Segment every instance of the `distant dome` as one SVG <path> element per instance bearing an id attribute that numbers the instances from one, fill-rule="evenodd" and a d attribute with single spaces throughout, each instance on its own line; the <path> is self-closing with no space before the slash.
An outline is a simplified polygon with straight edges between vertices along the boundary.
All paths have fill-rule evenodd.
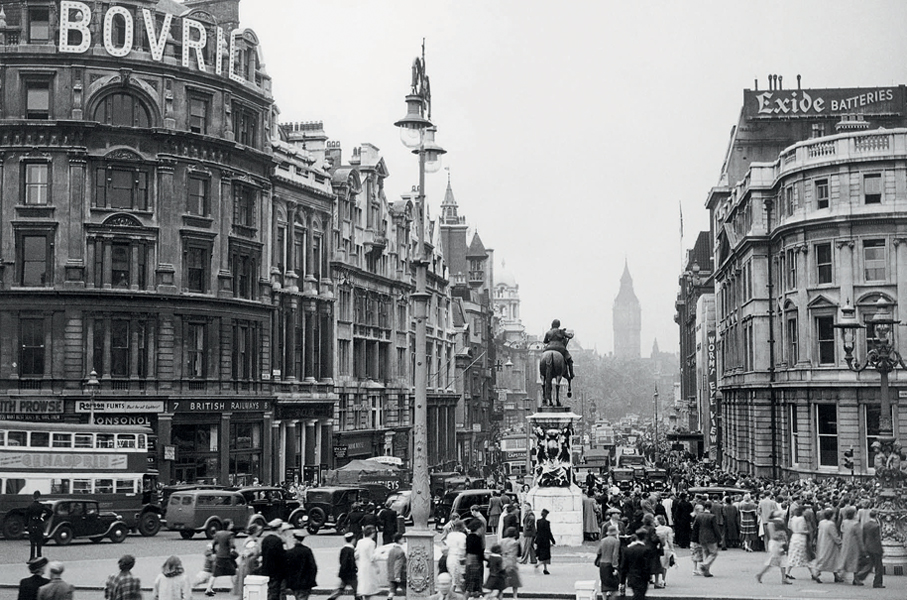
<path id="1" fill-rule="evenodd" d="M 502 264 L 495 270 L 494 277 L 495 281 L 494 282 L 495 285 L 504 285 L 511 288 L 517 287 L 516 279 L 511 272 L 507 270 L 504 264 Z"/>

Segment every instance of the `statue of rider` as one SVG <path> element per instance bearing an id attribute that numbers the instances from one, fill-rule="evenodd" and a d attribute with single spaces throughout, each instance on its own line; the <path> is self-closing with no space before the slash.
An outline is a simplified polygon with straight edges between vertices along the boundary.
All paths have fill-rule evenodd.
<path id="1" fill-rule="evenodd" d="M 574 377 L 573 364 L 573 360 L 566 346 L 572 335 L 567 333 L 566 329 L 562 329 L 559 319 L 554 319 L 551 324 L 551 328 L 545 335 L 543 341 L 546 345 L 544 350 L 555 350 L 561 353 L 565 359 L 568 369 L 568 373 L 567 377 L 572 380 Z"/>

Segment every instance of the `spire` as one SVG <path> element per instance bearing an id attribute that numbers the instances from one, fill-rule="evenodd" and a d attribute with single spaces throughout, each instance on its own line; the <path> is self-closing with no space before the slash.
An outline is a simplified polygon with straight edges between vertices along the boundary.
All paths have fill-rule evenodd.
<path id="1" fill-rule="evenodd" d="M 456 207 L 457 203 L 454 197 L 452 190 L 449 172 L 448 174 L 448 181 L 446 190 L 442 206 L 451 206 Z"/>

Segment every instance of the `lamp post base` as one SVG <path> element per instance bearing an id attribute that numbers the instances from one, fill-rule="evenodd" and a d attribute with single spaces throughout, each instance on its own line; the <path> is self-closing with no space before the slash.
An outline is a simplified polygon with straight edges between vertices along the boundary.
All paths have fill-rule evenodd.
<path id="1" fill-rule="evenodd" d="M 434 533 L 427 529 L 416 529 L 410 528 L 404 535 L 407 545 L 407 599 L 413 599 L 426 598 L 434 592 L 435 584 Z"/>
<path id="2" fill-rule="evenodd" d="M 883 552 L 883 566 L 885 575 L 907 575 L 907 547 L 905 543 L 907 531 L 907 507 L 904 502 L 905 489 L 885 488 L 880 491 L 877 501 L 877 510 L 881 528 Z"/>

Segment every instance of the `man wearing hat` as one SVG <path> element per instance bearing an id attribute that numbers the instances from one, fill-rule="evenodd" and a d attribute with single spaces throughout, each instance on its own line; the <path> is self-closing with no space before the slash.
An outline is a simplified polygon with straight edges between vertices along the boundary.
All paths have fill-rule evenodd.
<path id="1" fill-rule="evenodd" d="M 268 531 L 263 537 L 261 543 L 261 575 L 269 577 L 267 600 L 280 600 L 282 591 L 286 567 L 286 552 L 283 539 L 277 531 L 284 522 L 279 519 L 275 519 L 268 523 Z"/>
<path id="2" fill-rule="evenodd" d="M 61 576 L 64 570 L 63 562 L 53 561 L 48 566 L 50 577 L 50 582 L 42 586 L 38 591 L 38 600 L 73 600 L 74 586 L 62 580 Z"/>
<path id="3" fill-rule="evenodd" d="M 649 554 L 645 542 L 648 532 L 644 527 L 635 531 L 635 538 L 622 553 L 620 561 L 620 580 L 622 585 L 630 587 L 633 591 L 633 600 L 641 600 L 645 598 L 650 576 L 650 563 Z"/>
<path id="4" fill-rule="evenodd" d="M 356 535 L 352 532 L 348 532 L 344 534 L 345 545 L 340 549 L 339 564 L 339 572 L 340 586 L 329 596 L 329 600 L 335 600 L 345 591 L 347 587 L 351 588 L 354 598 L 358 598 L 357 593 L 358 578 L 357 573 L 358 569 L 355 558 L 355 548 L 354 544 Z"/>
<path id="5" fill-rule="evenodd" d="M 26 524 L 29 536 L 30 544 L 30 559 L 42 556 L 42 546 L 44 542 L 45 518 L 52 515 L 51 509 L 40 502 L 41 492 L 36 490 L 33 494 L 33 502 L 27 507 L 25 512 Z"/>
<path id="6" fill-rule="evenodd" d="M 312 550 L 304 544 L 305 534 L 305 529 L 295 529 L 292 535 L 295 545 L 287 551 L 285 560 L 286 570 L 286 587 L 295 596 L 296 600 L 308 600 L 310 593 L 316 584 L 317 566 Z"/>
<path id="7" fill-rule="evenodd" d="M 26 563 L 31 574 L 29 577 L 20 580 L 18 595 L 18 600 L 37 600 L 39 588 L 49 583 L 49 580 L 43 577 L 44 570 L 48 563 L 48 559 L 41 557 L 37 557 L 31 559 Z"/>

